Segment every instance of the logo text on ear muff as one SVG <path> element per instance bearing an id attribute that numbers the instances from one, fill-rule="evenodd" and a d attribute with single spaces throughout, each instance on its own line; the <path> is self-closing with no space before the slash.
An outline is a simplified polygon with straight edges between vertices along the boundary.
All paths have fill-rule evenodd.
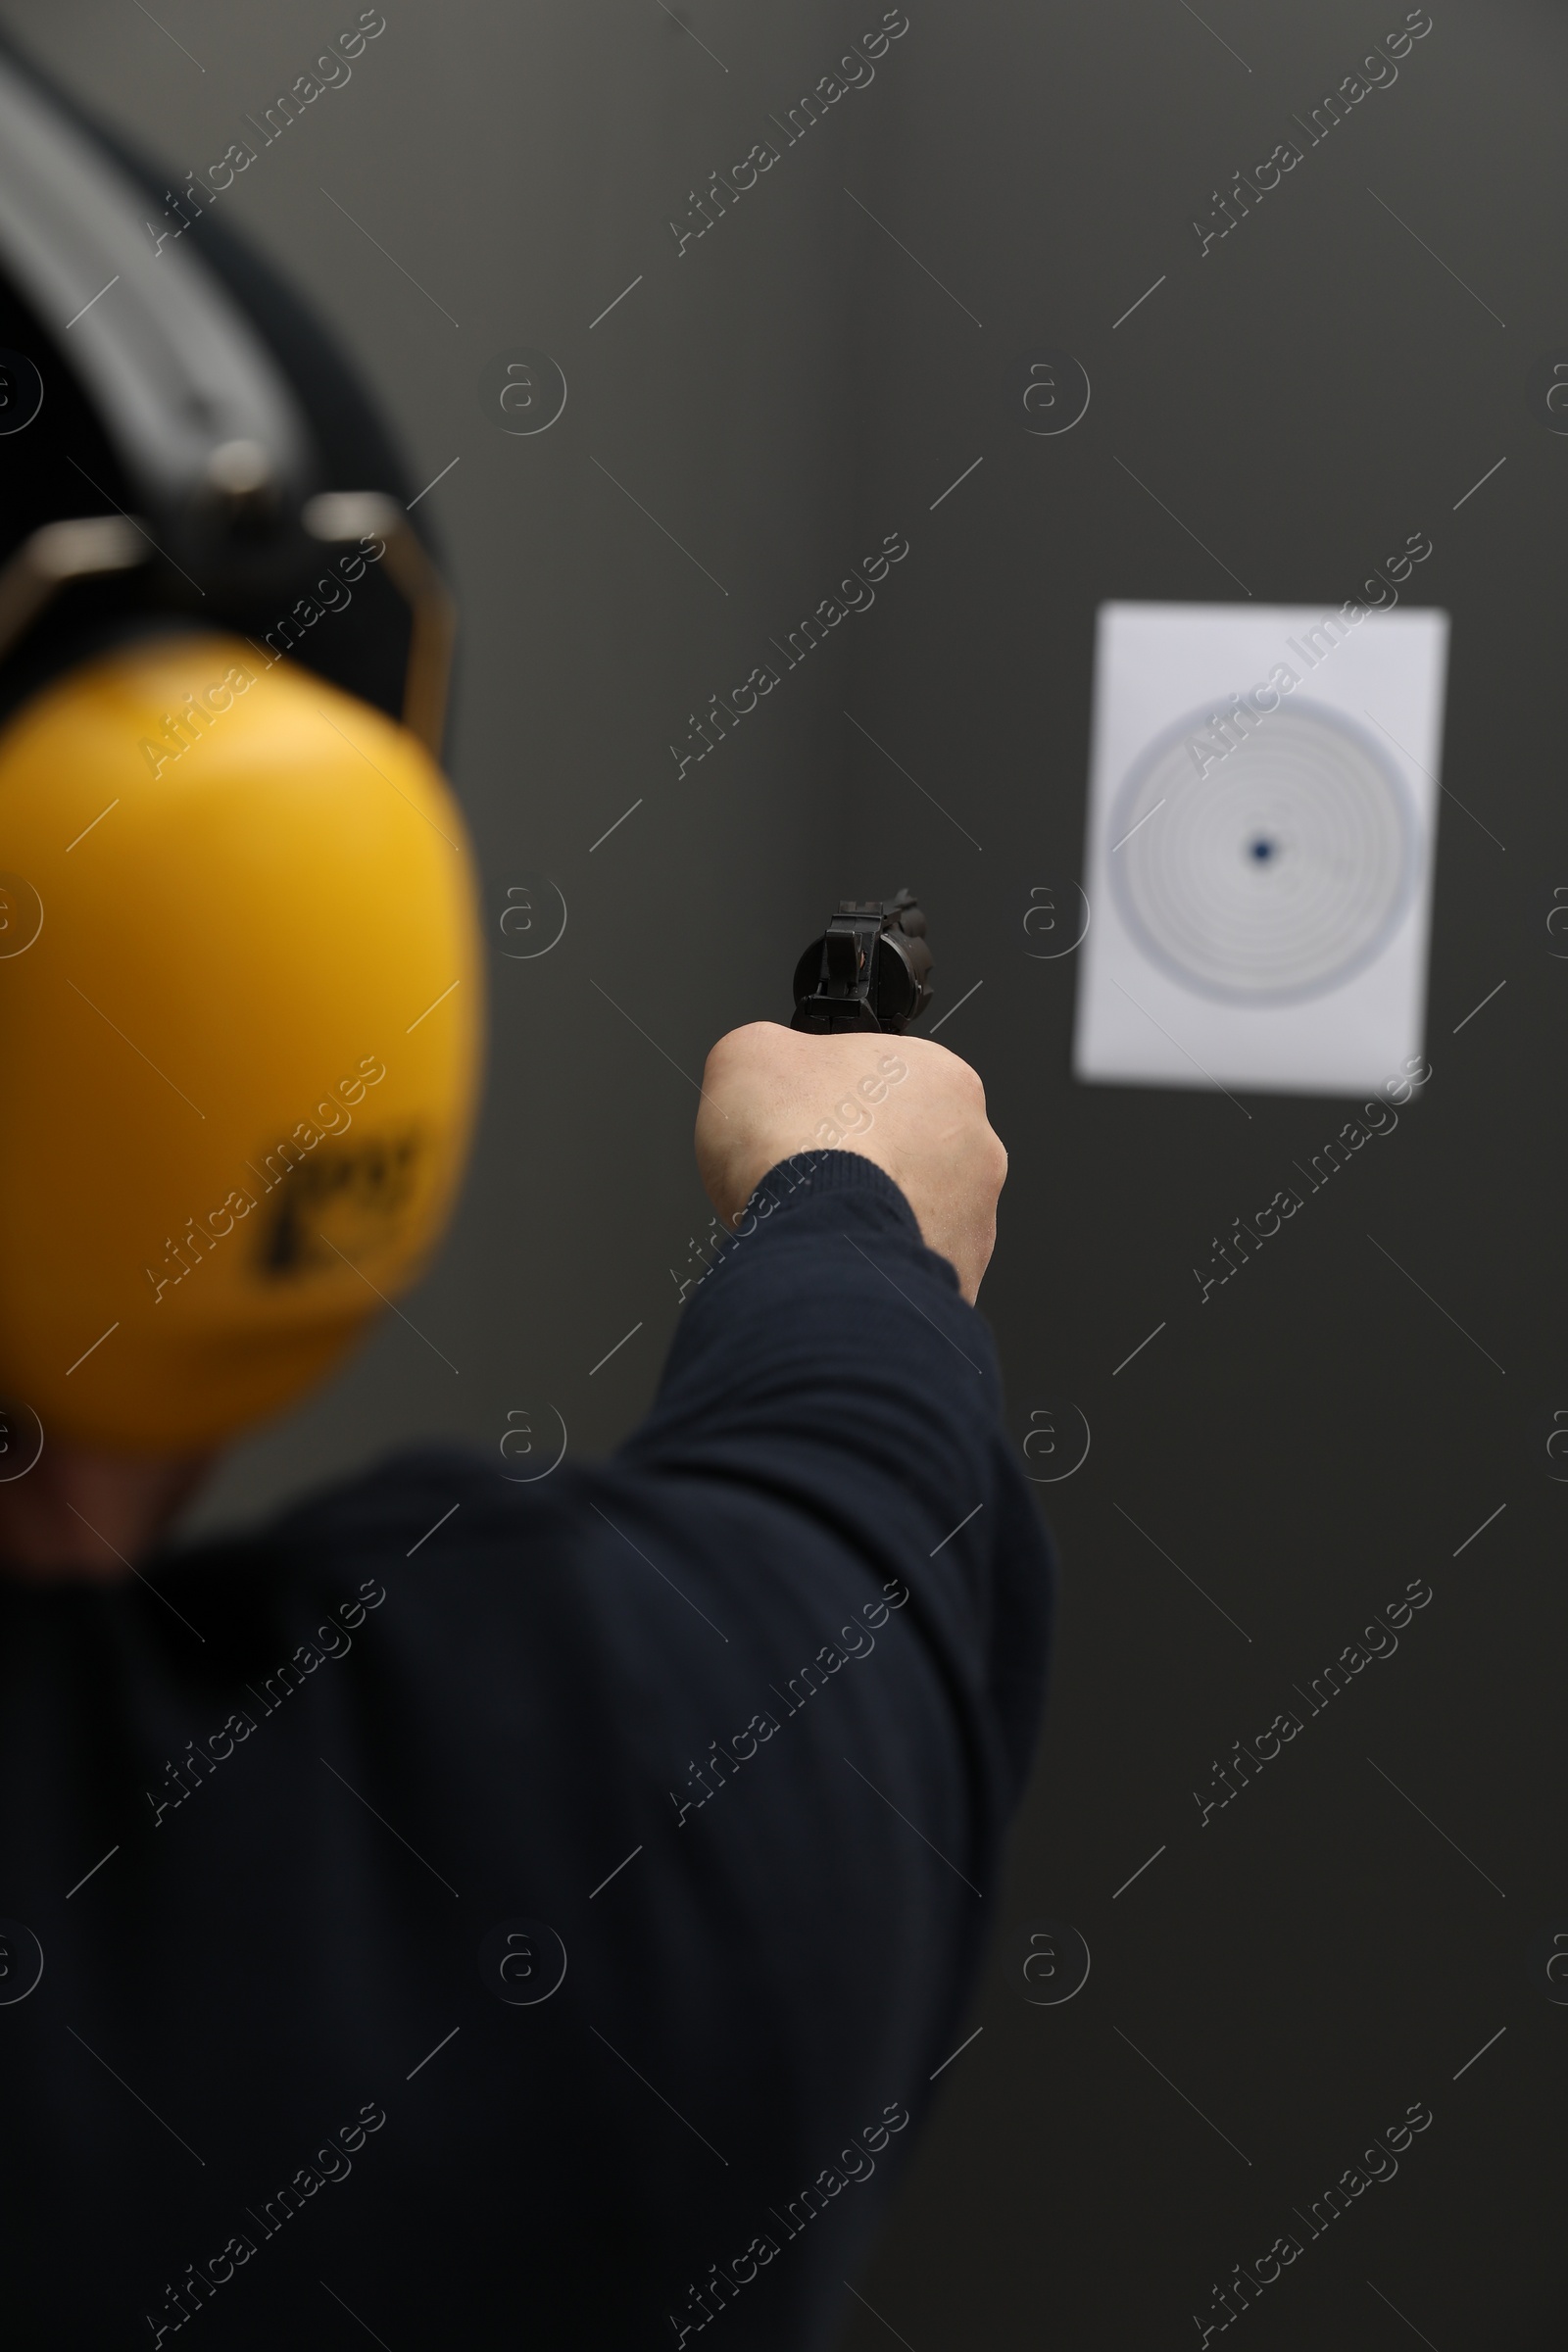
<path id="1" fill-rule="evenodd" d="M 367 1136 L 352 1144 L 322 1147 L 313 1157 L 295 1166 L 262 1234 L 258 1264 L 264 1278 L 284 1279 L 349 1262 L 393 1241 L 416 1190 L 424 1140 L 416 1128 L 394 1136 Z"/>

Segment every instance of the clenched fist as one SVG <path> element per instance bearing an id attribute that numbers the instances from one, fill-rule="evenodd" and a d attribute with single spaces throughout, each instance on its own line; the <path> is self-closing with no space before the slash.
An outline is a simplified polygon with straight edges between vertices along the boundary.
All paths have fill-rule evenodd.
<path id="1" fill-rule="evenodd" d="M 983 1086 L 971 1066 L 931 1041 L 882 1035 L 811 1036 L 760 1021 L 729 1032 L 708 1056 L 695 1137 L 699 1168 L 707 1193 L 724 1223 L 732 1227 L 759 1182 L 771 1166 L 802 1152 L 832 1147 L 857 1152 L 879 1165 L 905 1193 L 927 1246 L 955 1265 L 963 1297 L 973 1304 L 995 1245 L 996 1205 L 1008 1167 L 1006 1152 L 987 1121 Z"/>

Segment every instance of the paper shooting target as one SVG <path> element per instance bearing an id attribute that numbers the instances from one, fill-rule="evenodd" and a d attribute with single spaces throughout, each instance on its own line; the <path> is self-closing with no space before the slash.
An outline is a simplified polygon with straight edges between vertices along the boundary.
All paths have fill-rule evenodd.
<path id="1" fill-rule="evenodd" d="M 1205 717 L 1191 718 L 1156 741 L 1133 765 L 1115 805 L 1108 864 L 1119 911 L 1138 949 L 1180 985 L 1208 997 L 1256 1005 L 1305 1000 L 1332 990 L 1382 953 L 1409 906 L 1419 865 L 1420 841 L 1406 784 L 1382 751 L 1348 717 L 1323 706 L 1295 699 L 1261 717 L 1254 730 L 1200 775 L 1192 745 L 1206 753 L 1218 744 Z"/>

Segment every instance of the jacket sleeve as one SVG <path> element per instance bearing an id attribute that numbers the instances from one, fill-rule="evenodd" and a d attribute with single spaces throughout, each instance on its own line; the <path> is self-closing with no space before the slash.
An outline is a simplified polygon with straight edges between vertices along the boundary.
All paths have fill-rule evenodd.
<path id="1" fill-rule="evenodd" d="M 681 1588 L 653 1588 L 681 1647 L 659 1699 L 670 1763 L 658 1835 L 669 1879 L 628 1889 L 650 1949 L 686 1949 L 690 2000 L 672 2059 L 740 2140 L 767 2132 L 752 2206 L 784 2221 L 802 2180 L 856 2180 L 842 2223 L 845 2257 L 867 2238 L 909 2137 L 886 2143 L 875 2187 L 863 2186 L 854 2135 L 884 2114 L 919 2118 L 935 2072 L 956 2048 L 998 1899 L 1002 1839 L 1031 1761 L 1044 1688 L 1054 1572 L 1036 1503 L 1002 1420 L 995 1346 L 948 1262 L 925 1248 L 904 1194 L 864 1156 L 835 1152 L 769 1174 L 737 1240 L 686 1306 L 653 1411 L 604 1476 L 596 1499 L 607 1544 L 634 1547 Z M 784 2326 L 783 2342 L 812 2339 L 806 2310 Z M 684 1925 L 655 1915 L 675 1888 Z"/>
<path id="2" fill-rule="evenodd" d="M 339 1580 L 357 1556 L 385 1579 L 360 1716 L 325 1749 L 364 1797 L 463 1889 L 463 1917 L 543 1919 L 562 1937 L 570 1965 L 531 2042 L 530 2112 L 572 2143 L 583 2107 L 636 2199 L 613 2222 L 630 2277 L 645 2280 L 665 2342 L 703 2324 L 687 2282 L 754 2242 L 741 2342 L 795 2351 L 826 2340 L 941 2064 L 954 2052 L 998 1896 L 1002 1838 L 1030 1762 L 1045 1675 L 1053 1571 L 1032 1494 L 1003 1427 L 992 1339 L 895 1186 L 863 1156 L 836 1152 L 771 1173 L 733 1246 L 686 1305 L 653 1410 L 617 1456 L 530 1485 L 432 1458 L 365 1484 L 312 1526 Z M 397 1874 L 407 1858 L 368 1822 L 359 1868 Z M 508 2013 L 479 1993 L 470 2048 Z"/>
<path id="3" fill-rule="evenodd" d="M 815 1152 L 802 1174 L 789 1162 L 768 1174 L 726 1255 L 698 1290 L 675 1336 L 655 1408 L 618 1458 L 647 1509 L 674 1517 L 739 1514 L 742 1495 L 761 1544 L 755 1548 L 738 1527 L 712 1597 L 761 1626 L 784 1604 L 801 1642 L 817 1626 L 831 1647 L 842 1612 L 858 1623 L 896 1607 L 928 1674 L 951 1774 L 943 1812 L 961 1788 L 965 1810 L 950 1822 L 980 1877 L 992 1868 L 998 1833 L 1019 1794 L 1033 1749 L 1044 1684 L 1054 1575 L 1043 1530 L 1002 1425 L 999 1370 L 988 1326 L 961 1298 L 953 1266 L 924 1247 L 912 1211 L 895 1184 L 861 1154 Z"/>

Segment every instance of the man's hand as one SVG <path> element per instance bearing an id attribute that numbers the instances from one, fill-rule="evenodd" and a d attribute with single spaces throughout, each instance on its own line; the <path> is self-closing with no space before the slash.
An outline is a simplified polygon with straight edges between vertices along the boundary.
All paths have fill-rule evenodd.
<path id="1" fill-rule="evenodd" d="M 879 1165 L 905 1193 L 927 1246 L 955 1265 L 963 1296 L 973 1304 L 995 1244 L 996 1204 L 1007 1170 L 1007 1153 L 987 1121 L 983 1086 L 972 1067 L 929 1040 L 882 1035 L 808 1036 L 765 1021 L 729 1032 L 708 1056 L 696 1133 L 696 1154 L 705 1189 L 723 1221 L 732 1227 L 760 1180 L 774 1164 L 800 1153 L 834 1147 L 858 1152 Z"/>

